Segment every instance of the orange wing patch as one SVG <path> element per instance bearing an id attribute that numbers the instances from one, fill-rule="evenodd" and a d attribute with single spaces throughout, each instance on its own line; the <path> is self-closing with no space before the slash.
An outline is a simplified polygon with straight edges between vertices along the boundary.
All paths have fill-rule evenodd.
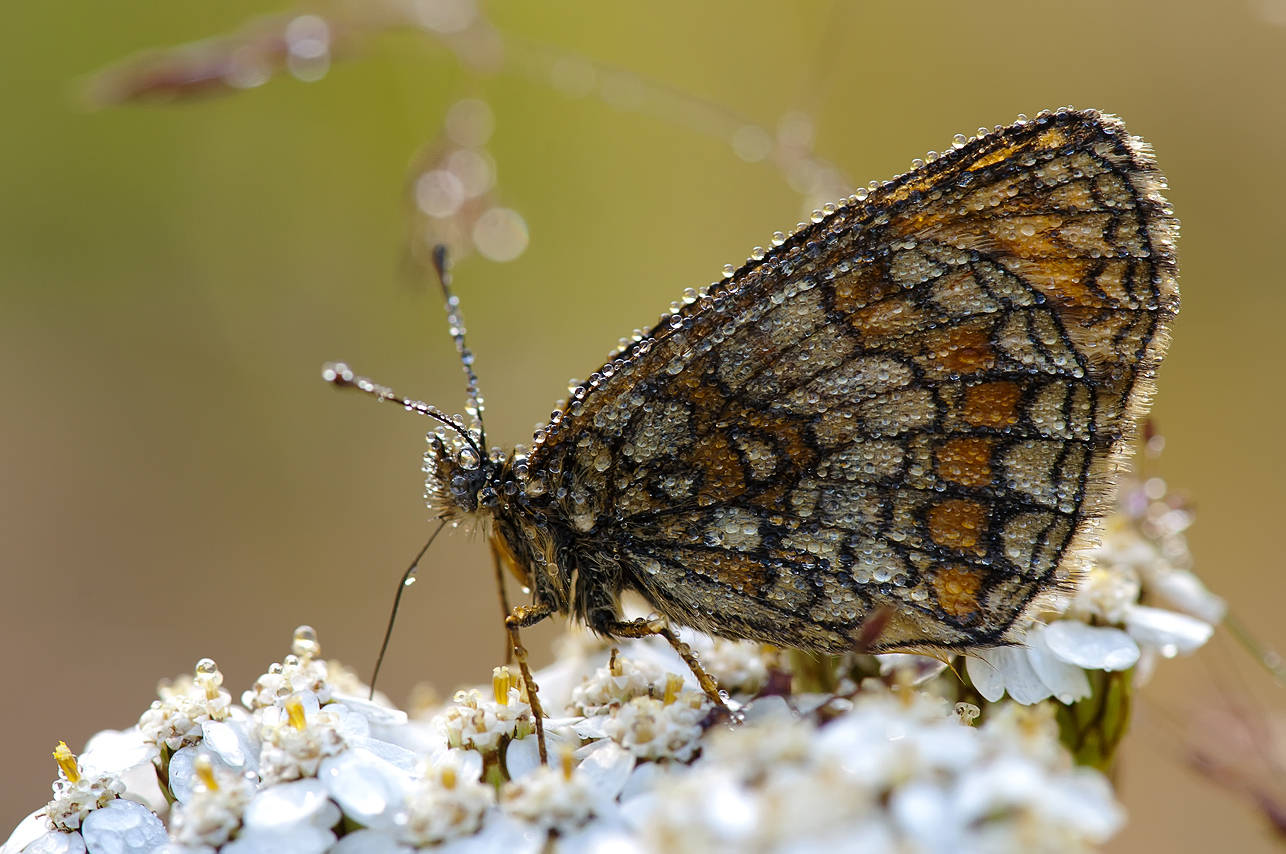
<path id="1" fill-rule="evenodd" d="M 992 479 L 991 459 L 995 443 L 993 438 L 953 438 L 942 444 L 937 451 L 938 474 L 945 480 L 971 487 L 981 487 L 989 485 Z"/>
<path id="2" fill-rule="evenodd" d="M 936 544 L 948 548 L 985 553 L 985 549 L 979 548 L 980 541 L 987 528 L 987 507 L 979 502 L 966 499 L 948 499 L 932 506 L 927 512 L 926 517 L 930 537 Z"/>
<path id="3" fill-rule="evenodd" d="M 938 603 L 943 612 L 955 618 L 963 618 L 980 611 L 978 595 L 983 579 L 983 574 L 981 570 L 955 566 L 938 569 L 933 573 L 932 584 Z"/>

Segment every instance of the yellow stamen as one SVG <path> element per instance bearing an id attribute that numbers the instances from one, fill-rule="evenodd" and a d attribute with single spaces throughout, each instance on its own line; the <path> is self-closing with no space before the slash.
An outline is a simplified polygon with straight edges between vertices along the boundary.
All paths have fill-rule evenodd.
<path id="1" fill-rule="evenodd" d="M 455 789 L 457 784 L 457 775 L 455 769 L 449 765 L 441 767 L 440 774 L 440 780 L 443 787 L 449 790 Z"/>
<path id="2" fill-rule="evenodd" d="M 572 777 L 574 769 L 574 753 L 569 747 L 562 750 L 560 754 L 560 763 L 562 772 L 565 780 L 570 781 Z"/>
<path id="3" fill-rule="evenodd" d="M 493 690 L 495 701 L 502 706 L 507 706 L 509 701 L 509 690 L 512 685 L 512 676 L 507 666 L 493 668 Z"/>
<path id="4" fill-rule="evenodd" d="M 79 782 L 81 778 L 77 758 L 70 750 L 64 741 L 60 741 L 52 754 L 66 779 L 73 783 Z"/>
<path id="5" fill-rule="evenodd" d="M 900 667 L 895 670 L 893 690 L 899 697 L 904 707 L 909 708 L 913 705 L 916 695 L 913 689 L 915 675 L 911 667 Z"/>
<path id="6" fill-rule="evenodd" d="M 612 676 L 617 677 L 623 675 L 623 669 L 619 662 L 617 648 L 612 648 L 609 661 L 609 671 Z"/>
<path id="7" fill-rule="evenodd" d="M 306 719 L 304 707 L 301 700 L 297 696 L 293 696 L 285 701 L 285 707 L 290 725 L 295 729 L 301 731 L 305 729 L 306 725 Z"/>
<path id="8" fill-rule="evenodd" d="M 193 769 L 195 774 L 200 782 L 206 790 L 211 792 L 216 791 L 220 788 L 214 774 L 213 768 L 213 764 L 209 756 L 202 754 L 198 754 L 193 761 Z"/>
<path id="9" fill-rule="evenodd" d="M 675 674 L 669 673 L 666 677 L 666 681 L 663 699 L 663 705 L 668 706 L 674 703 L 678 696 L 683 686 L 683 682 L 682 678 Z"/>

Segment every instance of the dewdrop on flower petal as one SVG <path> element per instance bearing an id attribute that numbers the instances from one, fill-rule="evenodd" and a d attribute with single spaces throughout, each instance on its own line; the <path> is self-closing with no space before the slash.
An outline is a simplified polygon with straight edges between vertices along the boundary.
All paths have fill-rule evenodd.
<path id="1" fill-rule="evenodd" d="M 321 649 L 316 631 L 309 625 L 301 625 L 296 628 L 293 634 L 291 650 L 301 661 L 306 662 L 312 659 L 320 657 Z"/>

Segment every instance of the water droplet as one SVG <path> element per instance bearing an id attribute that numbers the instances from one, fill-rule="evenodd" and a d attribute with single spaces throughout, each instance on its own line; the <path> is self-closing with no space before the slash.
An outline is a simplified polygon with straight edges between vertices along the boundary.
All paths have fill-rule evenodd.
<path id="1" fill-rule="evenodd" d="M 517 259 L 526 249 L 529 242 L 529 236 L 526 224 L 521 215 L 512 209 L 497 207 L 488 210 L 479 216 L 472 229 L 472 239 L 480 254 L 492 261 L 505 262 Z"/>
<path id="2" fill-rule="evenodd" d="M 469 148 L 476 148 L 486 144 L 494 131 L 495 121 L 494 114 L 488 102 L 475 98 L 467 98 L 456 102 L 447 110 L 444 120 L 446 134 L 451 141 L 458 145 Z"/>
<path id="3" fill-rule="evenodd" d="M 310 625 L 301 625 L 294 630 L 291 649 L 294 654 L 306 659 L 315 657 L 320 654 L 320 646 L 316 632 Z"/>
<path id="4" fill-rule="evenodd" d="M 466 197 L 465 190 L 460 178 L 454 173 L 446 169 L 434 169 L 420 175 L 416 182 L 414 194 L 417 206 L 427 215 L 438 218 L 445 218 L 454 215 L 463 203 Z"/>

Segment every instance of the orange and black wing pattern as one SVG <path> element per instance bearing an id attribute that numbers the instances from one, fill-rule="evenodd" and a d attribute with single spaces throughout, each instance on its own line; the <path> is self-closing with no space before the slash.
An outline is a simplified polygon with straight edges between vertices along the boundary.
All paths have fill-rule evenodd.
<path id="1" fill-rule="evenodd" d="M 877 611 L 888 616 L 877 649 L 964 649 L 1013 641 L 1024 617 L 1069 581 L 1076 549 L 1105 510 L 1127 441 L 1147 408 L 1178 301 L 1174 247 L 1177 227 L 1148 147 L 1108 114 L 1064 109 L 957 143 L 950 151 L 828 212 L 641 334 L 577 389 L 538 437 L 527 463 L 544 524 L 562 526 L 580 566 L 614 566 L 620 587 L 637 589 L 667 618 L 716 634 L 834 652 L 849 649 L 862 622 Z"/>

